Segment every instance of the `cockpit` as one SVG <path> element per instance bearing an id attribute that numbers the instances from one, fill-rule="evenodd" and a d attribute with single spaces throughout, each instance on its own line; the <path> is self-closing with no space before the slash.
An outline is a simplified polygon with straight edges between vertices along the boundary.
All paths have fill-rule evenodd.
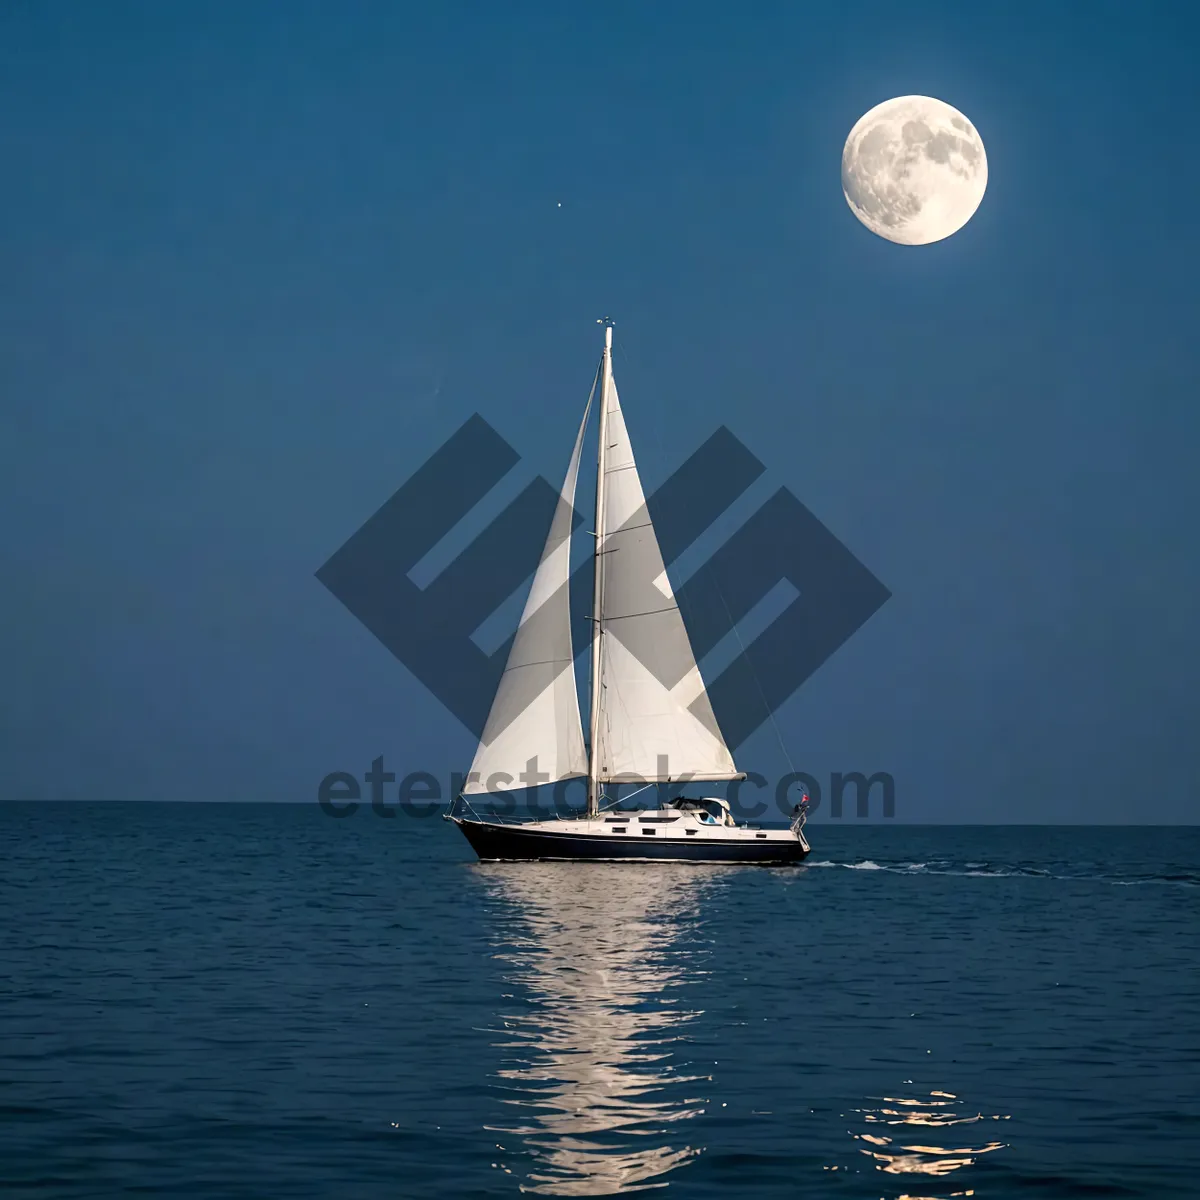
<path id="1" fill-rule="evenodd" d="M 701 824 L 734 826 L 734 821 L 728 804 L 724 799 L 714 797 L 700 798 L 679 797 L 670 802 L 668 806 L 683 813 L 693 815 Z"/>

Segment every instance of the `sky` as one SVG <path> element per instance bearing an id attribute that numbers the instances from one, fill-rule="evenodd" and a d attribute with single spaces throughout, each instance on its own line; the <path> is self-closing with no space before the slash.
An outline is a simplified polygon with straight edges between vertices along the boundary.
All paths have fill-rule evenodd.
<path id="1" fill-rule="evenodd" d="M 738 752 L 743 770 L 885 771 L 895 778 L 897 822 L 1195 822 L 1200 771 L 1200 602 L 1197 226 L 1200 10 L 1188 3 L 637 4 L 14 3 L 0 14 L 0 799 L 312 800 L 329 771 L 465 771 L 475 740 L 317 581 L 314 572 L 472 413 L 479 412 L 521 456 L 496 505 L 537 475 L 560 480 L 600 352 L 597 316 L 616 319 L 616 377 L 645 482 L 652 489 L 722 424 L 764 462 L 767 491 L 786 486 L 887 586 L 892 598 Z M 911 92 L 941 98 L 970 117 L 988 150 L 989 186 L 976 216 L 954 237 L 922 248 L 891 245 L 857 223 L 840 192 L 840 150 L 855 120 L 881 100 Z"/>

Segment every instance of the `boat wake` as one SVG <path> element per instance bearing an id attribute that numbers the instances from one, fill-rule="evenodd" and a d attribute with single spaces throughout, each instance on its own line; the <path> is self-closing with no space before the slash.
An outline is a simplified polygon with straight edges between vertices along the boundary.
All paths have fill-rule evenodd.
<path id="1" fill-rule="evenodd" d="M 984 862 L 959 862 L 949 861 L 879 863 L 868 858 L 858 861 L 808 860 L 799 870 L 809 870 L 821 868 L 862 871 L 879 871 L 893 874 L 964 877 L 971 878 L 1039 878 L 1077 882 L 1099 882 L 1117 886 L 1172 886 L 1190 888 L 1200 887 L 1200 874 L 1186 872 L 1159 874 L 1116 873 L 1099 870 L 1061 868 L 1055 871 L 1029 866 L 992 864 Z"/>

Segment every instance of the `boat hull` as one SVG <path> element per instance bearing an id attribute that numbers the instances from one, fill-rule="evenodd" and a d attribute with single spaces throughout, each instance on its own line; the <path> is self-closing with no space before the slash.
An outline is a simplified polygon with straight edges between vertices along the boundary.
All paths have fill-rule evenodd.
<path id="1" fill-rule="evenodd" d="M 811 850 L 804 840 L 793 836 L 768 840 L 700 838 L 645 837 L 624 839 L 569 831 L 526 830 L 518 826 L 454 817 L 455 821 L 481 861 L 667 861 L 785 865 L 802 861 Z"/>

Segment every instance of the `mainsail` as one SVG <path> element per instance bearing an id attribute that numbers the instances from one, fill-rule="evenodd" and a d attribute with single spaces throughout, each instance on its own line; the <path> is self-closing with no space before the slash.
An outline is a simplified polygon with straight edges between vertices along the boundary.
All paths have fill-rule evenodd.
<path id="1" fill-rule="evenodd" d="M 738 779 L 740 775 L 718 726 L 664 564 L 644 496 L 608 358 L 604 391 L 603 520 L 598 568 L 601 572 L 601 620 L 599 716 L 593 753 L 599 755 L 597 778 L 599 782 Z"/>
<path id="2" fill-rule="evenodd" d="M 464 795 L 530 787 L 529 766 L 543 784 L 589 774 L 589 812 L 596 812 L 599 786 L 605 783 L 741 779 L 718 726 L 665 567 L 646 504 L 612 373 L 610 328 L 607 332 L 602 377 L 595 568 L 598 623 L 593 628 L 591 758 L 585 747 L 574 671 L 569 604 L 571 530 L 581 449 L 592 401 L 589 397 L 549 533 L 494 702 L 465 787 Z"/>
<path id="3" fill-rule="evenodd" d="M 529 786 L 520 779 L 533 759 L 539 777 L 547 783 L 587 774 L 588 767 L 574 672 L 569 603 L 570 548 L 576 483 L 584 434 L 591 405 L 589 398 L 544 548 L 493 704 L 463 792 L 469 794 L 512 790 Z"/>

